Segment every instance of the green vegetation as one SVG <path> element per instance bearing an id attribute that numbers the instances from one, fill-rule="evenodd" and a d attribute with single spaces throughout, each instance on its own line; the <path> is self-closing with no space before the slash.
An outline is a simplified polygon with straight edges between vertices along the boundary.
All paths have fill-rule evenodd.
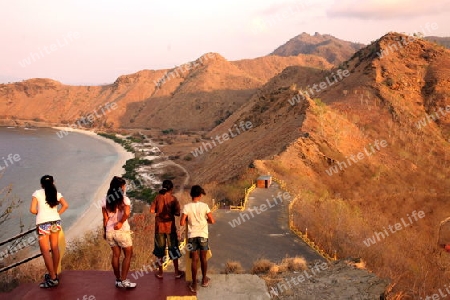
<path id="1" fill-rule="evenodd" d="M 153 164 L 151 160 L 136 157 L 134 158 L 128 159 L 123 167 L 125 170 L 124 178 L 129 180 L 131 185 L 134 189 L 127 191 L 128 196 L 140 200 L 144 201 L 149 204 L 155 199 L 156 193 L 150 188 L 143 186 L 137 176 L 138 175 L 136 170 L 141 166 L 149 165 Z M 116 134 L 99 133 L 100 136 L 111 139 L 115 142 L 121 145 L 128 151 L 134 153 L 134 150 L 130 143 L 141 143 L 145 141 L 145 137 L 138 133 L 128 137 L 125 139 L 116 136 Z"/>
<path id="2" fill-rule="evenodd" d="M 127 160 L 124 166 L 123 167 L 125 170 L 125 174 L 122 176 L 125 178 L 134 181 L 135 185 L 140 185 L 137 181 L 137 173 L 136 169 L 141 166 L 146 165 L 151 165 L 152 161 L 147 159 L 136 158 L 132 158 L 128 160 Z"/>
<path id="3" fill-rule="evenodd" d="M 157 193 L 150 188 L 146 187 L 141 187 L 127 192 L 127 194 L 128 196 L 144 201 L 149 204 L 151 204 L 155 198 L 157 194 Z"/>
<path id="4" fill-rule="evenodd" d="M 170 128 L 168 129 L 162 130 L 162 134 L 166 135 L 171 134 L 172 134 L 176 133 L 174 129 Z"/>
<path id="5" fill-rule="evenodd" d="M 136 133 L 132 135 L 127 137 L 126 139 L 134 143 L 143 143 L 145 140 L 145 136 L 142 135 L 138 133 Z"/>
<path id="6" fill-rule="evenodd" d="M 134 150 L 132 146 L 131 145 L 131 141 L 122 139 L 121 138 L 116 136 L 116 134 L 104 133 L 98 133 L 98 135 L 112 140 L 117 143 L 121 145 L 129 152 L 134 153 Z"/>
<path id="7" fill-rule="evenodd" d="M 131 181 L 131 183 L 134 189 L 127 192 L 128 196 L 132 197 L 136 199 L 144 201 L 149 204 L 155 199 L 156 193 L 150 188 L 143 186 L 137 177 L 137 173 L 136 169 L 144 165 L 149 165 L 153 162 L 151 160 L 138 158 L 133 158 L 126 161 L 126 164 L 122 167 L 125 169 L 125 173 L 123 177 Z"/>

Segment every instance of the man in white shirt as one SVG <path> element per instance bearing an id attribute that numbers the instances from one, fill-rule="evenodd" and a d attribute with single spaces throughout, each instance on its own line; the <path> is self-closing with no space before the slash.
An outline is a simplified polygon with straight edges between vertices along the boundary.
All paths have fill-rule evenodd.
<path id="1" fill-rule="evenodd" d="M 197 269 L 199 257 L 199 249 L 200 251 L 200 259 L 202 275 L 202 286 L 206 288 L 209 284 L 209 279 L 206 275 L 207 271 L 207 261 L 206 256 L 209 249 L 208 240 L 208 223 L 214 225 L 215 221 L 212 216 L 210 209 L 206 203 L 200 202 L 201 197 L 206 194 L 203 188 L 198 185 L 192 186 L 190 194 L 192 198 L 192 202 L 184 206 L 183 209 L 180 221 L 180 226 L 185 226 L 187 221 L 188 227 L 188 238 L 187 249 L 191 251 L 192 261 L 191 267 L 192 277 L 192 282 L 190 285 L 191 292 L 196 293 L 197 285 Z"/>

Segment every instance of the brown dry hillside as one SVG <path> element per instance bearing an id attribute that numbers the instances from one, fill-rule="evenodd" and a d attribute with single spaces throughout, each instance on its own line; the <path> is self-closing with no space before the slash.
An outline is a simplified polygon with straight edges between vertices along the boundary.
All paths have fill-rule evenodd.
<path id="1" fill-rule="evenodd" d="M 70 124 L 94 114 L 93 126 L 99 128 L 151 128 L 183 130 L 210 130 L 224 120 L 245 102 L 269 79 L 290 65 L 301 65 L 316 68 L 329 68 L 330 66 L 325 60 L 319 57 L 274 58 L 266 57 L 235 62 L 229 62 L 218 54 L 208 53 L 196 60 L 169 70 L 144 70 L 133 74 L 121 76 L 111 85 L 99 86 L 70 86 L 48 79 L 33 79 L 17 83 L 0 85 L 0 116 L 3 124 L 21 124 L 32 121 L 55 125 Z M 110 102 L 116 103 L 115 108 L 105 107 Z M 84 120 L 81 124 L 85 127 L 89 125 Z"/>
<path id="2" fill-rule="evenodd" d="M 284 56 L 295 56 L 301 54 L 310 54 L 323 57 L 332 64 L 338 65 L 342 62 L 347 60 L 358 50 L 365 46 L 362 44 L 345 41 L 328 34 L 322 35 L 316 32 L 313 36 L 306 33 L 303 33 L 291 39 L 283 45 L 279 47 L 271 53 L 271 55 Z"/>
<path id="3" fill-rule="evenodd" d="M 305 117 L 306 110 L 309 105 L 308 101 L 300 99 L 298 104 L 293 106 L 288 102 L 298 94 L 294 83 L 305 86 L 312 84 L 322 78 L 326 71 L 296 66 L 286 68 L 280 75 L 273 78 L 255 94 L 237 111 L 224 122 L 207 134 L 203 140 L 196 144 L 197 149 L 191 149 L 193 153 L 201 149 L 204 153 L 194 158 L 191 162 L 192 175 L 198 182 L 208 182 L 214 180 L 225 181 L 240 174 L 256 159 L 262 159 L 271 158 L 284 150 L 302 135 L 301 127 Z M 221 138 L 224 134 L 237 136 L 227 140 Z M 252 124 L 244 127 L 245 131 L 240 128 L 242 122 Z"/>
<path id="4" fill-rule="evenodd" d="M 308 235 L 330 253 L 337 251 L 338 257 L 362 257 L 369 268 L 379 275 L 393 279 L 392 294 L 405 299 L 418 299 L 436 292 L 450 282 L 450 255 L 437 246 L 439 222 L 450 215 L 449 195 L 450 145 L 450 51 L 420 38 L 409 42 L 407 36 L 391 32 L 357 52 L 338 69 L 329 69 L 323 61 L 312 58 L 291 66 L 292 58 L 285 60 L 286 68 L 278 66 L 278 59 L 257 59 L 260 63 L 250 61 L 228 62 L 217 54 L 205 59 L 180 75 L 172 76 L 157 88 L 153 82 L 176 70 L 145 71 L 121 77 L 112 85 L 101 87 L 70 87 L 46 80 L 35 80 L 9 85 L 0 85 L 0 115 L 31 120 L 35 117 L 48 122 L 56 115 L 59 121 L 79 118 L 81 109 L 85 112 L 109 101 L 117 101 L 119 109 L 106 116 L 115 128 L 150 127 L 198 130 L 207 129 L 196 136 L 173 136 L 173 145 L 162 145 L 164 153 L 181 157 L 177 162 L 188 168 L 192 182 L 206 184 L 217 182 L 223 184 L 239 176 L 253 163 L 260 173 L 270 173 L 285 181 L 290 192 L 296 196 L 294 207 L 294 224 L 301 230 L 308 228 Z M 25 108 L 35 109 L 34 114 Z"/>
<path id="5" fill-rule="evenodd" d="M 330 86 L 310 100 L 291 106 L 288 102 L 296 92 L 293 88 L 322 81 L 333 74 L 316 72 L 316 77 L 303 78 L 303 68 L 291 67 L 265 85 L 252 99 L 210 135 L 222 132 L 241 120 L 253 120 L 255 128 L 197 158 L 204 167 L 195 173 L 199 180 L 207 181 L 231 177 L 234 170 L 244 170 L 252 157 L 259 159 L 255 163 L 262 174 L 268 172 L 285 181 L 290 191 L 297 195 L 294 218 L 296 226 L 303 230 L 307 228 L 311 236 L 331 254 L 335 249 L 340 257 L 358 256 L 367 261 L 367 266 L 379 275 L 393 279 L 393 294 L 403 295 L 407 299 L 417 299 L 433 293 L 450 281 L 450 256 L 437 245 L 439 222 L 450 216 L 449 196 L 450 142 L 450 51 L 424 40 L 404 44 L 405 35 L 390 33 L 360 51 L 344 64 L 350 75 L 337 84 Z"/>
<path id="6" fill-rule="evenodd" d="M 328 62 L 323 58 L 319 56 L 306 54 L 300 54 L 296 56 L 281 57 L 279 56 L 268 56 L 251 59 L 238 60 L 231 63 L 251 75 L 264 82 L 268 82 L 273 77 L 284 70 L 288 66 L 307 66 L 322 69 L 330 69 L 334 66 Z"/>

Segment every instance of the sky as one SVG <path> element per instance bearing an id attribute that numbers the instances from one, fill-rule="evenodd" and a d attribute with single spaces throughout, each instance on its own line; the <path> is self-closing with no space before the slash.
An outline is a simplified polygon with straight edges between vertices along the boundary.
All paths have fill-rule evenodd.
<path id="1" fill-rule="evenodd" d="M 450 36 L 450 0 L 220 0 L 167 1 L 144 0 L 110 1 L 98 0 L 47 0 L 43 1 L 27 0 L 1 1 L 0 18 L 0 38 L 1 42 L 0 59 L 0 84 L 34 78 L 48 78 L 72 85 L 100 85 L 114 82 L 117 77 L 146 69 L 162 69 L 171 68 L 196 59 L 209 52 L 219 53 L 229 61 L 265 56 L 294 37 L 304 32 L 312 35 L 316 33 L 329 34 L 344 40 L 368 44 L 390 31 L 407 33 L 421 32 L 428 36 Z"/>

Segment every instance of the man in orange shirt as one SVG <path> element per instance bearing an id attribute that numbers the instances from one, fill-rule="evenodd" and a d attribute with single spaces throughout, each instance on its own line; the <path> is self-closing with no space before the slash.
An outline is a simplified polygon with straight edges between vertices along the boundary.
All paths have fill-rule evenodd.
<path id="1" fill-rule="evenodd" d="M 164 260 L 166 245 L 167 244 L 169 252 L 169 258 L 173 260 L 175 271 L 175 279 L 183 278 L 184 272 L 179 270 L 178 265 L 178 258 L 182 257 L 179 248 L 179 244 L 176 225 L 175 224 L 175 216 L 180 216 L 180 205 L 176 197 L 172 195 L 173 187 L 173 183 L 169 180 L 164 180 L 162 187 L 163 187 L 151 205 L 150 212 L 152 213 L 156 213 L 155 222 L 155 245 L 153 253 L 159 260 L 159 271 L 154 274 L 159 279 L 163 279 L 163 267 L 162 265 Z"/>

